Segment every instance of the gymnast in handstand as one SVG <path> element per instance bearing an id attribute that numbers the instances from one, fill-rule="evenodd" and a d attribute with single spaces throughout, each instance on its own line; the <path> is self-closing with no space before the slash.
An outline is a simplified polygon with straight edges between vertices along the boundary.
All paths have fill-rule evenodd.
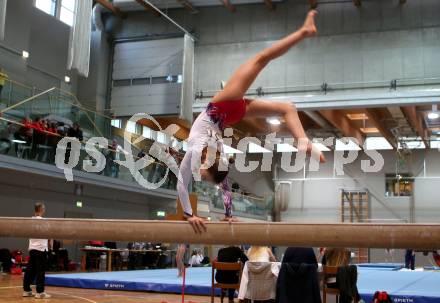
<path id="1" fill-rule="evenodd" d="M 193 170 L 195 176 L 199 176 L 201 180 L 219 184 L 222 190 L 225 209 L 225 220 L 230 220 L 232 216 L 232 201 L 229 186 L 226 178 L 228 173 L 227 168 L 228 162 L 222 154 L 222 145 L 220 140 L 225 127 L 237 123 L 245 117 L 261 117 L 282 116 L 286 122 L 288 130 L 297 141 L 302 140 L 308 144 L 299 144 L 299 151 L 319 154 L 320 162 L 325 162 L 323 154 L 315 148 L 307 138 L 294 104 L 281 102 L 267 101 L 256 99 L 245 99 L 244 95 L 261 71 L 273 60 L 283 55 L 293 46 L 304 39 L 316 35 L 317 31 L 314 21 L 317 12 L 312 9 L 308 14 L 302 27 L 298 30 L 263 50 L 239 67 L 227 82 L 223 90 L 217 93 L 203 112 L 197 118 L 193 124 L 189 135 L 187 151 L 181 164 L 177 187 L 179 196 L 184 212 L 185 219 L 191 224 L 196 233 L 200 233 L 206 230 L 205 220 L 193 214 L 189 199 L 188 188 Z M 211 146 L 215 152 L 210 154 Z"/>

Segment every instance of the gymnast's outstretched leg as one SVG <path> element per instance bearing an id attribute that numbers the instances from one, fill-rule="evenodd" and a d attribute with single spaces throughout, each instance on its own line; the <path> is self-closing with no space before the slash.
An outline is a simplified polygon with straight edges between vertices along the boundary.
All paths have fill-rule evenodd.
<path id="1" fill-rule="evenodd" d="M 215 95 L 211 103 L 215 107 L 216 103 L 221 102 L 230 101 L 231 108 L 235 104 L 239 107 L 237 102 L 243 102 L 243 98 L 246 92 L 259 74 L 269 62 L 283 55 L 292 47 L 305 38 L 314 36 L 317 32 L 314 20 L 317 12 L 313 10 L 309 12 L 303 25 L 300 29 L 282 39 L 260 52 L 238 68 L 228 81 L 224 89 Z M 291 103 L 257 100 L 246 100 L 245 113 L 244 117 L 266 117 L 275 115 L 284 117 L 288 128 L 293 137 L 297 139 L 308 140 L 300 120 L 295 106 Z M 325 161 L 324 155 L 319 151 L 321 163 Z M 306 147 L 309 152 L 312 148 L 310 142 Z"/>

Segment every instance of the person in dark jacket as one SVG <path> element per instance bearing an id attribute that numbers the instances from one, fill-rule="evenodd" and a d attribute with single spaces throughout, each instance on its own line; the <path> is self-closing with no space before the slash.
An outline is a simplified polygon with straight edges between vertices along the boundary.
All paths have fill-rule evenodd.
<path id="1" fill-rule="evenodd" d="M 283 262 L 278 277 L 276 291 L 276 303 L 289 303 L 293 302 L 310 303 L 321 303 L 321 299 L 319 282 L 317 269 L 317 265 L 303 263 L 299 264 L 295 263 L 287 263 Z"/>
<path id="2" fill-rule="evenodd" d="M 79 124 L 75 122 L 67 131 L 67 137 L 70 137 L 77 138 L 80 142 L 83 141 L 83 133 L 81 129 Z M 65 162 L 66 164 L 69 163 L 70 156 L 71 152 L 71 143 L 68 143 L 67 146 L 65 157 Z"/>
<path id="3" fill-rule="evenodd" d="M 9 273 L 12 265 L 12 260 L 11 262 L 12 257 L 11 254 L 9 250 L 4 248 L 5 249 L 0 249 L 0 263 L 1 265 L 0 270 L 0 274 L 2 273 L 1 270 L 2 269 L 4 273 Z"/>
<path id="4" fill-rule="evenodd" d="M 240 261 L 245 264 L 248 260 L 248 259 L 243 250 L 238 247 L 234 246 L 231 246 L 220 249 L 218 253 L 217 260 L 219 262 L 227 262 L 234 263 Z M 218 283 L 222 283 L 233 284 L 238 283 L 239 279 L 238 272 L 230 271 L 222 271 L 220 270 L 216 272 L 215 278 Z M 234 301 L 235 289 L 228 289 L 228 298 L 230 303 Z"/>
<path id="5" fill-rule="evenodd" d="M 282 263 L 294 263 L 299 264 L 303 263 L 308 264 L 312 264 L 317 266 L 317 260 L 313 248 L 307 247 L 288 247 L 285 252 L 282 261 Z"/>
<path id="6" fill-rule="evenodd" d="M 336 279 L 338 287 L 340 291 L 340 298 L 339 302 L 344 303 L 359 302 L 361 299 L 358 292 L 357 285 L 357 267 L 354 265 L 347 266 L 343 266 L 338 268 L 337 276 Z"/>
<path id="7" fill-rule="evenodd" d="M 80 141 L 83 141 L 83 132 L 80 126 L 76 121 L 75 123 L 73 123 L 72 127 L 69 128 L 67 134 L 68 137 L 72 137 L 76 138 Z"/>
<path id="8" fill-rule="evenodd" d="M 406 249 L 405 254 L 405 268 L 413 270 L 415 270 L 415 251 L 411 249 Z"/>

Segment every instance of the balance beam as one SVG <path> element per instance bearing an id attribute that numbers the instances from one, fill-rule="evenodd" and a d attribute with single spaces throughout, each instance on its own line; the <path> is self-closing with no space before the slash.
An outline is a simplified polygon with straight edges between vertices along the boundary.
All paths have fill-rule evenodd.
<path id="1" fill-rule="evenodd" d="M 243 244 L 277 246 L 337 247 L 394 248 L 428 250 L 440 249 L 440 224 L 314 224 L 292 223 L 254 223 L 240 222 L 236 223 L 218 222 L 207 223 L 207 232 L 202 234 L 195 234 L 188 222 L 164 221 L 119 220 L 85 219 L 41 219 L 6 217 L 0 217 L 0 237 L 35 238 L 69 240 L 136 241 L 140 241 L 156 243 L 180 243 L 226 245 Z"/>

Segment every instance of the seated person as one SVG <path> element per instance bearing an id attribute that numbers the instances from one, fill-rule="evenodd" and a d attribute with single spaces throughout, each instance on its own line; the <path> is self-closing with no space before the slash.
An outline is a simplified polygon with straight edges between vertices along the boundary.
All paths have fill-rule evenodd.
<path id="1" fill-rule="evenodd" d="M 350 263 L 350 252 L 348 249 L 342 248 L 326 248 L 324 255 L 322 259 L 322 265 L 325 266 L 336 266 L 334 267 L 348 266 Z M 331 277 L 327 279 L 327 286 L 331 288 L 337 288 L 336 277 Z"/>
<path id="2" fill-rule="evenodd" d="M 11 262 L 12 256 L 9 250 L 5 248 L 4 249 L 0 249 L 0 261 L 4 273 L 9 273 L 12 265 L 12 260 Z"/>
<path id="3" fill-rule="evenodd" d="M 288 247 L 285 252 L 282 261 L 282 263 L 292 263 L 301 264 L 301 263 L 318 265 L 317 262 L 316 256 L 314 252 L 313 248 L 303 247 Z"/>
<path id="4" fill-rule="evenodd" d="M 238 247 L 234 246 L 231 246 L 220 249 L 218 253 L 217 260 L 219 262 L 233 263 L 238 262 L 246 263 L 248 261 L 248 257 L 244 254 L 243 250 Z M 230 271 L 224 271 L 218 270 L 216 273 L 215 278 L 218 283 L 235 284 L 239 282 L 238 272 Z M 228 294 L 229 302 L 231 303 L 234 301 L 235 289 L 228 289 Z"/>
<path id="5" fill-rule="evenodd" d="M 194 250 L 193 251 L 191 257 L 189 261 L 189 266 L 192 267 L 200 267 L 203 260 L 203 256 L 200 251 L 201 250 L 196 249 Z"/>
<path id="6" fill-rule="evenodd" d="M 322 259 L 322 266 L 328 266 L 343 267 L 347 268 L 350 264 L 350 260 L 351 254 L 349 250 L 344 248 L 327 248 Z M 351 302 L 352 297 L 345 295 L 344 296 L 342 284 L 340 286 L 337 280 L 337 277 L 330 277 L 325 281 L 328 288 L 335 288 L 341 290 L 340 302 Z M 355 287 L 354 302 L 360 302 L 361 299 L 358 293 L 357 287 Z M 354 279 L 353 284 L 357 281 L 357 275 Z M 357 273 L 356 267 L 354 267 L 355 272 Z M 338 277 L 340 273 L 338 269 Z M 348 271 L 344 271 L 344 272 L 348 274 Z"/>
<path id="7" fill-rule="evenodd" d="M 250 262 L 275 262 L 277 261 L 275 256 L 273 255 L 272 251 L 269 247 L 265 246 L 251 246 L 247 252 L 247 256 Z"/>

